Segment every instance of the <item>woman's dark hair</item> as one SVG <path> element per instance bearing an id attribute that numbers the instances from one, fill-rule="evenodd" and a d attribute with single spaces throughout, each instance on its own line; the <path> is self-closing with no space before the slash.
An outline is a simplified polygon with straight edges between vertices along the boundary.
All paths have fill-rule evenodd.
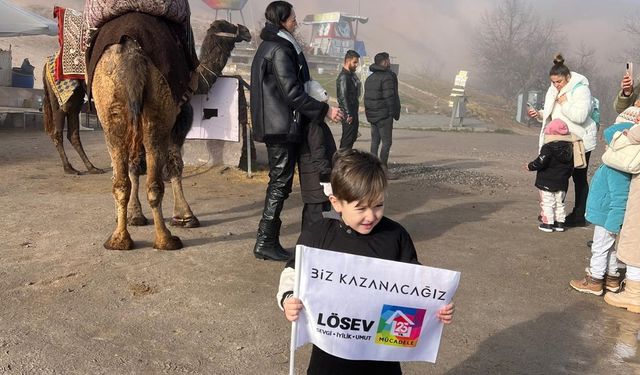
<path id="1" fill-rule="evenodd" d="M 278 26 L 279 28 L 283 28 L 282 23 L 286 21 L 290 17 L 293 7 L 293 5 L 286 1 L 272 1 L 267 7 L 265 11 L 265 17 L 267 21 L 272 23 Z"/>
<path id="2" fill-rule="evenodd" d="M 564 63 L 565 60 L 561 54 L 557 54 L 554 59 L 553 62 L 554 64 L 550 70 L 549 75 L 552 76 L 561 76 L 566 77 L 570 75 L 570 71 L 569 69 Z"/>

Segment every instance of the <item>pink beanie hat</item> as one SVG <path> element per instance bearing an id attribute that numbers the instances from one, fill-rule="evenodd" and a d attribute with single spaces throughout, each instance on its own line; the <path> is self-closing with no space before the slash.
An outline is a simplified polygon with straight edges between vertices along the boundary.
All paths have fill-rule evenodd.
<path id="1" fill-rule="evenodd" d="M 555 119 L 545 126 L 544 134 L 549 135 L 567 135 L 569 134 L 569 130 L 567 125 L 563 120 L 559 119 Z"/>

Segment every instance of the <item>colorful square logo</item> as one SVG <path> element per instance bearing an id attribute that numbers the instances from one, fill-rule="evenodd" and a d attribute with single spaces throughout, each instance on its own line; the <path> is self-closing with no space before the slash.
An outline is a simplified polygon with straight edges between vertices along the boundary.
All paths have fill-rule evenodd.
<path id="1" fill-rule="evenodd" d="M 394 346 L 399 347 L 415 347 L 420 336 L 426 309 L 421 309 L 408 307 L 389 305 L 383 305 L 375 341 L 377 344 Z"/>

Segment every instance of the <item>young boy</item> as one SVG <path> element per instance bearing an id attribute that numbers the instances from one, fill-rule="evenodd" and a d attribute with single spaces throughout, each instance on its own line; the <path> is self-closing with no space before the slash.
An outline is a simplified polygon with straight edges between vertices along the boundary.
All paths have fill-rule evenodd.
<path id="1" fill-rule="evenodd" d="M 333 193 L 329 198 L 334 209 L 339 214 L 334 218 L 325 218 L 311 231 L 303 232 L 297 243 L 306 246 L 363 256 L 418 264 L 416 252 L 411 238 L 406 230 L 399 224 L 383 216 L 384 210 L 384 195 L 387 184 L 387 179 L 383 165 L 377 157 L 365 152 L 353 149 L 342 149 L 335 154 L 331 182 Z M 330 355 L 314 345 L 309 363 L 308 374 L 325 374 L 329 375 L 352 374 L 401 374 L 400 362 L 349 360 Z M 278 296 L 278 302 L 290 322 L 297 320 L 303 305 L 298 298 L 293 297 L 295 259 L 291 259 L 281 274 Z M 448 304 L 437 312 L 438 319 L 445 324 L 452 322 L 453 304 Z"/>
<path id="2" fill-rule="evenodd" d="M 566 123 L 560 119 L 554 119 L 545 128 L 545 142 L 540 150 L 540 155 L 526 166 L 529 171 L 537 171 L 535 186 L 539 189 L 541 210 L 539 230 L 546 232 L 563 232 L 566 214 L 564 201 L 568 187 L 568 181 L 573 171 L 573 152 L 572 139 Z"/>
<path id="3" fill-rule="evenodd" d="M 612 292 L 617 292 L 620 288 L 620 275 L 617 268 L 618 263 L 614 246 L 617 235 L 621 229 L 625 213 L 631 178 L 630 174 L 619 171 L 609 167 L 603 163 L 596 171 L 591 181 L 586 208 L 586 219 L 595 225 L 591 250 L 592 254 L 589 268 L 586 275 L 582 280 L 570 280 L 570 286 L 577 291 L 599 295 L 603 294 L 605 288 Z M 604 139 L 608 145 L 616 131 L 623 131 L 631 127 L 632 123 L 627 122 L 610 126 L 604 132 Z"/>
<path id="4" fill-rule="evenodd" d="M 301 196 L 304 203 L 302 214 L 302 231 L 309 230 L 323 219 L 322 212 L 330 211 L 331 207 L 328 196 L 330 194 L 325 194 L 324 187 L 329 185 L 332 166 L 332 157 L 336 150 L 336 145 L 331 130 L 323 120 L 318 120 L 305 125 L 303 129 L 303 135 L 298 162 L 298 168 L 301 192 Z M 305 83 L 305 89 L 308 94 L 315 99 L 322 102 L 327 102 L 329 97 L 327 93 L 318 82 L 313 80 Z"/>

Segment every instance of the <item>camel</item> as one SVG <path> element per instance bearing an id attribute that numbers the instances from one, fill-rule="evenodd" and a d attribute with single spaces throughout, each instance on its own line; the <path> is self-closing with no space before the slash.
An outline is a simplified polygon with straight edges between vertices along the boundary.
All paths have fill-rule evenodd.
<path id="1" fill-rule="evenodd" d="M 105 173 L 105 171 L 94 166 L 86 155 L 81 142 L 79 133 L 80 121 L 79 115 L 83 106 L 85 95 L 84 83 L 78 85 L 71 96 L 61 108 L 48 79 L 46 71 L 47 67 L 45 62 L 42 79 L 44 88 L 43 109 L 44 123 L 45 131 L 51 138 L 59 154 L 63 164 L 64 173 L 78 175 L 82 173 L 75 169 L 70 163 L 64 150 L 63 141 L 63 134 L 66 119 L 67 129 L 67 138 L 75 149 L 85 164 L 88 173 L 93 174 L 98 174 Z"/>
<path id="2" fill-rule="evenodd" d="M 107 250 L 131 250 L 134 245 L 127 228 L 127 216 L 132 213 L 131 224 L 145 224 L 147 219 L 142 215 L 137 194 L 139 176 L 146 165 L 147 179 L 147 198 L 151 207 L 155 229 L 153 248 L 160 250 L 174 250 L 182 248 L 182 242 L 177 236 L 173 236 L 164 223 L 162 203 L 164 193 L 163 170 L 171 181 L 174 197 L 174 223 L 183 226 L 197 226 L 197 221 L 184 197 L 181 180 L 183 166 L 181 151 L 193 115 L 191 106 L 187 103 L 181 106 L 175 99 L 166 80 L 135 40 L 124 37 L 120 42 L 105 49 L 96 64 L 92 84 L 92 90 L 98 116 L 102 124 L 113 168 L 113 193 L 116 204 L 117 218 L 116 228 L 104 245 Z M 235 25 L 223 20 L 217 20 L 211 24 L 201 50 L 200 64 L 192 77 L 198 78 L 198 92 L 207 92 L 224 67 L 236 42 L 251 40 L 250 31 L 244 25 Z"/>

